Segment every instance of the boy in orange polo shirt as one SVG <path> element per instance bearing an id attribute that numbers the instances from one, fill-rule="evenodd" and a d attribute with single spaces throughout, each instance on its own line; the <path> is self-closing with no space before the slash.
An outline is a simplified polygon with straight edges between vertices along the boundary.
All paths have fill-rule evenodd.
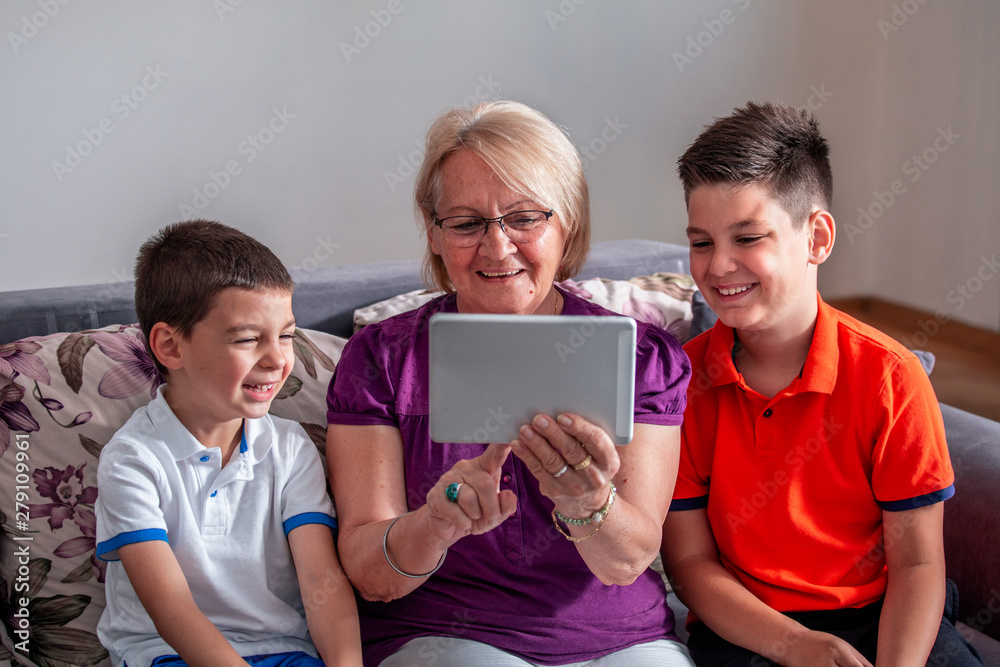
<path id="1" fill-rule="evenodd" d="M 942 615 L 946 594 L 942 531 L 943 501 L 954 493 L 953 476 L 938 402 L 918 359 L 896 341 L 826 305 L 817 293 L 817 270 L 834 246 L 835 224 L 829 210 L 833 186 L 827 144 L 810 114 L 786 107 L 750 103 L 707 128 L 678 161 L 688 208 L 691 273 L 707 302 L 720 317 L 715 327 L 685 345 L 693 366 L 674 501 L 664 527 L 663 558 L 679 595 L 692 611 L 689 646 L 697 665 L 874 665 L 945 665 L 981 665 L 976 652 Z"/>

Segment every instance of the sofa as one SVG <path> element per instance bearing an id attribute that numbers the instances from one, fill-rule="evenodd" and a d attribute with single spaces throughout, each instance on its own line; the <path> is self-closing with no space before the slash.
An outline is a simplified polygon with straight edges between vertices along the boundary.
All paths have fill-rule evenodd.
<path id="1" fill-rule="evenodd" d="M 0 493 L 0 665 L 110 665 L 94 631 L 104 603 L 104 564 L 94 557 L 95 535 L 96 464 L 101 448 L 137 407 L 147 403 L 160 380 L 143 347 L 132 302 L 132 284 L 116 283 L 0 293 L 0 479 L 5 484 Z M 298 325 L 295 368 L 271 412 L 301 422 L 323 455 L 326 387 L 346 339 L 359 327 L 425 300 L 418 261 L 313 268 L 297 273 L 293 306 Z M 950 451 L 956 472 L 956 496 L 945 503 L 945 541 L 948 575 L 958 584 L 960 629 L 981 649 L 989 664 L 1000 664 L 1000 476 L 1000 424 L 942 404 Z M 582 272 L 564 286 L 623 313 L 659 324 L 684 339 L 712 325 L 714 318 L 687 275 L 687 247 L 645 240 L 596 242 Z M 687 612 L 673 594 L 669 602 L 681 619 Z"/>

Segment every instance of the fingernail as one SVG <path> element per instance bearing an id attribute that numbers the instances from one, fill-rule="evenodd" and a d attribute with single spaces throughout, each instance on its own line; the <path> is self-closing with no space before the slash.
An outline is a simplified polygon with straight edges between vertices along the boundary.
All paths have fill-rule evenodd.
<path id="1" fill-rule="evenodd" d="M 560 424 L 564 426 L 572 426 L 572 420 L 568 416 L 564 415 L 560 415 L 557 419 Z"/>
<path id="2" fill-rule="evenodd" d="M 521 436 L 526 440 L 531 440 L 535 435 L 531 428 L 526 425 L 521 427 L 520 432 Z"/>
<path id="3" fill-rule="evenodd" d="M 535 418 L 534 422 L 538 427 L 543 429 L 549 427 L 549 422 L 548 418 L 543 415 L 540 415 Z"/>

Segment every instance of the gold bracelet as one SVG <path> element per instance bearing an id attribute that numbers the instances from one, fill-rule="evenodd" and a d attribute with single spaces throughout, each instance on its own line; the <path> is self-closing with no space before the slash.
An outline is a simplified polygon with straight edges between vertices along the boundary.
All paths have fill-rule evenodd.
<path id="1" fill-rule="evenodd" d="M 559 524 L 559 520 L 556 515 L 562 515 L 554 508 L 551 515 L 554 524 L 558 532 L 571 542 L 580 542 L 589 539 L 598 532 L 607 518 L 608 513 L 616 498 L 616 488 L 612 481 L 611 488 L 608 500 L 604 506 L 594 514 L 600 514 L 600 520 L 591 532 L 585 536 L 581 537 L 575 537 L 564 531 Z"/>

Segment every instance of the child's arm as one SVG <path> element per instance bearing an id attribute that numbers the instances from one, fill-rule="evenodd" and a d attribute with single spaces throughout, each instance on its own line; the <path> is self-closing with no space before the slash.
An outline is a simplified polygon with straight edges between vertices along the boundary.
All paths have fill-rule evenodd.
<path id="1" fill-rule="evenodd" d="M 326 665 L 343 665 L 362 666 L 362 656 L 358 613 L 353 589 L 342 569 L 334 544 L 332 532 L 328 526 L 320 524 L 302 524 L 288 533 L 288 542 L 292 554 L 311 637 Z"/>
<path id="2" fill-rule="evenodd" d="M 185 577 L 167 542 L 156 540 L 135 543 L 120 547 L 118 551 L 121 562 L 138 597 L 160 635 L 188 665 L 211 667 L 227 666 L 246 667 L 246 663 L 196 605 Z"/>
<path id="3" fill-rule="evenodd" d="M 938 503 L 911 510 L 883 513 L 883 539 L 888 572 L 887 590 L 880 620 L 878 643 L 878 665 L 921 665 L 925 664 L 938 633 L 943 611 L 945 592 L 945 564 L 943 542 L 943 503 Z"/>
<path id="4" fill-rule="evenodd" d="M 725 640 L 766 657 L 782 665 L 871 667 L 870 663 L 848 643 L 832 635 L 811 631 L 787 616 L 769 607 L 753 594 L 722 565 L 705 509 L 669 512 L 665 521 L 661 551 L 665 568 L 679 597 L 703 622 Z"/>

